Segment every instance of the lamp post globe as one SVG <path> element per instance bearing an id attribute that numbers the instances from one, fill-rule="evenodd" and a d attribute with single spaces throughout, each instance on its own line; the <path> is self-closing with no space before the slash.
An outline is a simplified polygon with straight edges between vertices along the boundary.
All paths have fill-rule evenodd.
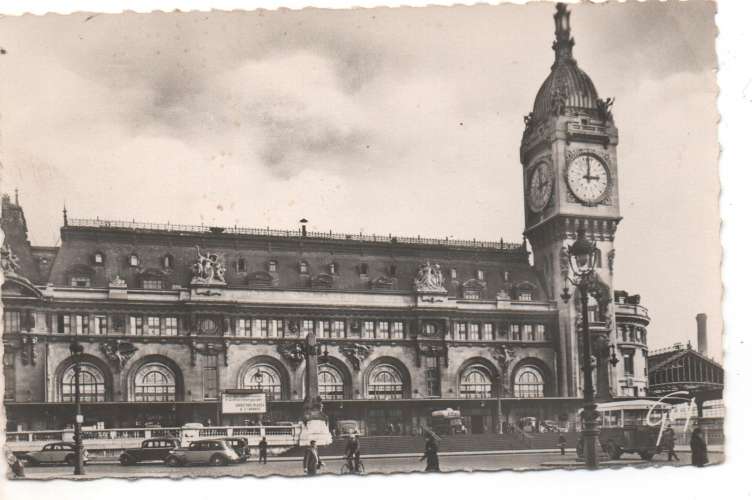
<path id="1" fill-rule="evenodd" d="M 80 374 L 81 368 L 80 364 L 82 355 L 84 351 L 84 346 L 75 339 L 69 345 L 70 353 L 74 360 L 75 408 L 74 437 L 75 462 L 74 467 L 74 475 L 85 475 L 84 466 L 83 447 L 81 430 L 83 419 L 81 410 L 80 393 Z"/>

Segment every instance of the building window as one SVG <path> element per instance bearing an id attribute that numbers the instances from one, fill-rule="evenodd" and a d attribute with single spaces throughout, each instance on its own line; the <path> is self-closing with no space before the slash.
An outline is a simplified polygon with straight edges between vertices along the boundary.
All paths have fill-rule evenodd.
<path id="1" fill-rule="evenodd" d="M 480 269 L 479 269 L 477 270 L 476 271 L 476 279 L 481 281 L 484 280 L 484 271 Z"/>
<path id="2" fill-rule="evenodd" d="M 623 357 L 624 369 L 625 376 L 634 376 L 634 351 L 624 351 Z"/>
<path id="3" fill-rule="evenodd" d="M 71 327 L 71 316 L 62 314 L 57 316 L 57 332 L 63 334 L 70 334 L 72 330 Z"/>
<path id="4" fill-rule="evenodd" d="M 463 323 L 455 323 L 455 339 L 458 340 L 467 340 L 467 324 Z"/>
<path id="5" fill-rule="evenodd" d="M 4 392 L 4 400 L 9 401 L 15 400 L 15 352 L 10 352 L 6 349 L 3 354 Z"/>
<path id="6" fill-rule="evenodd" d="M 522 291 L 518 292 L 517 300 L 520 301 L 531 301 L 533 300 L 532 293 L 531 291 Z"/>
<path id="7" fill-rule="evenodd" d="M 397 274 L 397 266 L 394 264 L 390 264 L 388 269 L 390 278 L 391 277 L 395 277 Z"/>
<path id="8" fill-rule="evenodd" d="M 527 341 L 535 341 L 536 339 L 534 333 L 533 326 L 528 324 L 524 324 L 526 325 L 523 325 L 523 338 Z"/>
<path id="9" fill-rule="evenodd" d="M 97 265 L 102 265 L 104 262 L 104 254 L 100 252 L 96 252 L 93 257 L 93 263 Z"/>
<path id="10" fill-rule="evenodd" d="M 366 263 L 362 263 L 358 265 L 358 270 L 360 275 L 363 276 L 368 274 L 368 264 Z"/>
<path id="11" fill-rule="evenodd" d="M 301 334 L 303 337 L 307 337 L 311 332 L 314 332 L 315 325 L 313 320 L 302 320 Z"/>
<path id="12" fill-rule="evenodd" d="M 440 379 L 438 358 L 435 356 L 427 356 L 424 361 L 425 371 L 426 389 L 428 397 L 436 397 L 441 395 Z"/>
<path id="13" fill-rule="evenodd" d="M 135 375 L 133 396 L 135 401 L 140 402 L 156 402 L 175 401 L 176 397 L 176 378 L 172 370 L 162 364 L 156 363 L 150 363 L 141 367 Z"/>
<path id="14" fill-rule="evenodd" d="M 214 400 L 218 399 L 218 388 L 217 365 L 217 359 L 219 357 L 215 354 L 208 354 L 203 357 L 204 364 L 203 369 L 203 380 L 204 400 Z"/>
<path id="15" fill-rule="evenodd" d="M 480 292 L 479 290 L 467 289 L 463 289 L 463 298 L 469 300 L 480 300 Z"/>
<path id="16" fill-rule="evenodd" d="M 515 378 L 514 391 L 515 397 L 520 398 L 542 398 L 544 395 L 544 385 L 542 373 L 537 368 L 530 366 L 523 366 L 517 373 Z"/>
<path id="17" fill-rule="evenodd" d="M 270 260 L 268 263 L 268 272 L 273 273 L 277 272 L 277 261 L 273 260 Z"/>
<path id="18" fill-rule="evenodd" d="M 389 339 L 389 321 L 379 321 L 376 333 L 376 338 L 381 339 Z"/>
<path id="19" fill-rule="evenodd" d="M 86 315 L 75 315 L 75 334 L 80 335 L 89 334 L 89 317 Z"/>
<path id="20" fill-rule="evenodd" d="M 71 286 L 74 287 L 80 287 L 84 288 L 92 286 L 91 285 L 91 280 L 89 277 L 75 276 L 71 278 Z"/>
<path id="21" fill-rule="evenodd" d="M 282 399 L 282 387 L 280 374 L 274 367 L 264 364 L 249 366 L 244 375 L 242 381 L 243 388 L 258 389 L 263 391 L 266 395 L 268 400 L 278 400 Z"/>
<path id="22" fill-rule="evenodd" d="M 483 326 L 483 340 L 493 340 L 494 336 L 494 327 L 492 323 L 484 323 Z"/>
<path id="23" fill-rule="evenodd" d="M 268 320 L 268 336 L 272 338 L 282 337 L 284 332 L 283 324 L 283 320 Z"/>
<path id="24" fill-rule="evenodd" d="M 324 400 L 340 400 L 344 399 L 344 387 L 343 378 L 340 372 L 334 367 L 330 365 L 320 365 L 318 371 L 318 385 L 320 397 Z"/>
<path id="25" fill-rule="evenodd" d="M 404 337 L 404 323 L 400 321 L 396 321 L 392 323 L 392 338 L 395 339 L 403 339 Z"/>
<path id="26" fill-rule="evenodd" d="M 129 257 L 129 265 L 132 267 L 138 267 L 140 262 L 138 255 L 132 253 Z"/>
<path id="27" fill-rule="evenodd" d="M 94 316 L 94 334 L 101 335 L 106 335 L 108 326 L 107 316 Z"/>
<path id="28" fill-rule="evenodd" d="M 160 336 L 160 317 L 148 316 L 147 319 L 147 326 L 146 335 L 153 336 Z"/>
<path id="29" fill-rule="evenodd" d="M 470 340 L 480 340 L 480 325 L 476 323 L 471 323 L 470 325 L 469 323 L 468 338 Z"/>
<path id="30" fill-rule="evenodd" d="M 178 322 L 177 317 L 164 317 L 164 325 L 165 329 L 164 331 L 164 335 L 169 336 L 178 336 Z"/>
<path id="31" fill-rule="evenodd" d="M 535 338 L 540 341 L 547 340 L 546 330 L 546 326 L 543 324 L 539 324 L 535 326 Z"/>
<path id="32" fill-rule="evenodd" d="M 486 398 L 492 397 L 492 388 L 491 377 L 486 368 L 479 366 L 471 366 L 464 371 L 461 377 L 460 386 L 460 397 L 469 399 Z"/>
<path id="33" fill-rule="evenodd" d="M 237 260 L 236 267 L 236 271 L 242 273 L 247 271 L 247 267 L 245 259 L 241 257 Z"/>
<path id="34" fill-rule="evenodd" d="M 143 317 L 139 316 L 130 316 L 130 335 L 143 335 Z"/>
<path id="35" fill-rule="evenodd" d="M 95 365 L 88 363 L 80 363 L 79 385 L 80 391 L 80 400 L 83 402 L 98 402 L 105 401 L 106 392 L 103 373 Z M 75 399 L 75 364 L 67 368 L 63 374 L 61 382 L 61 402 L 73 402 Z"/>
<path id="36" fill-rule="evenodd" d="M 437 326 L 433 323 L 424 323 L 422 327 L 423 333 L 423 334 L 427 336 L 431 336 L 436 335 L 437 331 Z"/>
<path id="37" fill-rule="evenodd" d="M 9 333 L 19 333 L 21 330 L 21 313 L 18 311 L 5 311 L 4 316 L 4 332 Z"/>
<path id="38" fill-rule="evenodd" d="M 456 268 L 452 268 L 450 271 L 450 276 L 451 280 L 456 280 L 457 278 L 457 270 Z"/>
<path id="39" fill-rule="evenodd" d="M 374 338 L 375 334 L 375 325 L 373 321 L 364 321 L 363 324 L 363 337 L 369 339 L 370 339 Z"/>
<path id="40" fill-rule="evenodd" d="M 334 320 L 331 324 L 331 338 L 345 338 L 345 325 L 344 321 L 340 320 Z"/>
<path id="41" fill-rule="evenodd" d="M 163 281 L 158 279 L 143 279 L 142 282 L 142 288 L 145 289 L 149 289 L 158 290 L 163 288 Z"/>
<path id="42" fill-rule="evenodd" d="M 307 274 L 308 272 L 308 264 L 306 261 L 303 261 L 299 262 L 299 270 L 300 274 Z"/>
<path id="43" fill-rule="evenodd" d="M 517 341 L 521 340 L 520 327 L 520 325 L 516 324 L 512 324 L 510 328 L 511 328 L 511 339 Z"/>
<path id="44" fill-rule="evenodd" d="M 367 390 L 369 399 L 389 400 L 390 399 L 399 399 L 403 397 L 403 382 L 402 377 L 396 368 L 390 365 L 383 364 L 375 367 L 371 372 L 369 376 Z"/>
<path id="45" fill-rule="evenodd" d="M 166 269 L 170 269 L 174 267 L 174 259 L 172 255 L 168 254 L 163 256 L 162 263 L 164 268 Z"/>
<path id="46" fill-rule="evenodd" d="M 247 337 L 251 336 L 251 319 L 236 319 L 236 335 L 239 336 Z"/>
<path id="47" fill-rule="evenodd" d="M 336 274 L 336 264 L 332 262 L 333 263 L 329 263 L 328 268 L 329 274 L 333 275 Z"/>

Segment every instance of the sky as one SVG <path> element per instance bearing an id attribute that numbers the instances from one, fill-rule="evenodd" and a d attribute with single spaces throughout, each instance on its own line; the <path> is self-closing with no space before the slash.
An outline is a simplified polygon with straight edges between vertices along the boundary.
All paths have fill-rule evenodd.
<path id="1" fill-rule="evenodd" d="M 70 217 L 292 229 L 305 216 L 311 230 L 521 241 L 524 221 L 522 178 L 519 151 L 524 119 L 553 61 L 553 3 L 493 6 L 189 13 L 47 15 L 0 18 L 0 155 L 3 192 L 18 189 L 34 245 L 58 245 L 64 204 Z M 614 114 L 620 134 L 618 157 L 622 221 L 616 235 L 615 288 L 640 294 L 652 317 L 648 339 L 651 350 L 690 340 L 696 345 L 695 315 L 703 311 L 709 315 L 710 354 L 719 360 L 722 354 L 718 163 L 714 5 L 709 2 L 574 4 L 571 19 L 575 59 L 593 80 L 601 97 L 615 97 Z"/>

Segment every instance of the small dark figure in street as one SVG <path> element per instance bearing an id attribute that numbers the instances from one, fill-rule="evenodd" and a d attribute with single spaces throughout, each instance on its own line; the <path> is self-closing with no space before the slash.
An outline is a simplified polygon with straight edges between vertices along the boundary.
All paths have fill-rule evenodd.
<path id="1" fill-rule="evenodd" d="M 561 434 L 560 434 L 558 438 L 558 447 L 559 445 L 561 455 L 564 456 L 565 454 L 565 449 L 567 442 L 565 437 Z"/>
<path id="2" fill-rule="evenodd" d="M 672 461 L 672 458 L 679 462 L 679 458 L 675 452 L 675 433 L 670 423 L 664 431 L 663 437 L 662 441 L 663 447 L 667 452 L 668 456 L 666 461 Z"/>
<path id="3" fill-rule="evenodd" d="M 315 440 L 311 440 L 309 448 L 306 448 L 303 460 L 303 468 L 304 474 L 311 476 L 316 475 L 321 467 L 324 465 L 319 456 Z"/>
<path id="4" fill-rule="evenodd" d="M 358 472 L 360 459 L 360 443 L 357 433 L 354 432 L 349 435 L 345 450 L 345 456 L 350 472 Z"/>
<path id="5" fill-rule="evenodd" d="M 433 435 L 429 434 L 426 438 L 425 450 L 424 454 L 421 458 L 420 461 L 426 460 L 426 472 L 440 472 L 438 452 L 438 445 Z"/>
<path id="6" fill-rule="evenodd" d="M 24 478 L 25 474 L 23 462 L 18 458 L 11 452 L 7 452 L 6 456 L 9 466 L 14 478 Z"/>
<path id="7" fill-rule="evenodd" d="M 266 437 L 264 436 L 259 443 L 259 463 L 267 464 L 268 442 L 267 444 Z"/>
<path id="8" fill-rule="evenodd" d="M 704 438 L 702 429 L 698 426 L 694 430 L 691 437 L 690 444 L 692 459 L 692 465 L 702 467 L 708 463 L 707 446 Z"/>

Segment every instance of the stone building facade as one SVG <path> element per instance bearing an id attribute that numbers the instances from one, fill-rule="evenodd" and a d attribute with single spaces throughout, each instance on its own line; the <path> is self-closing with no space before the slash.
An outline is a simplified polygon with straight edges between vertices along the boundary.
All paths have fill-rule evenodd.
<path id="1" fill-rule="evenodd" d="M 556 12 L 556 61 L 527 118 L 521 149 L 525 183 L 526 244 L 311 233 L 304 226 L 294 231 L 163 225 L 64 218 L 58 247 L 37 247 L 28 242 L 26 220 L 18 200 L 2 197 L 4 342 L 5 405 L 9 429 L 56 429 L 71 425 L 73 395 L 71 341 L 76 338 L 85 348 L 81 380 L 86 423 L 108 427 L 167 426 L 196 422 L 226 425 L 300 420 L 304 393 L 301 341 L 314 330 L 319 344 L 319 390 L 332 427 L 340 420 L 356 420 L 367 434 L 416 432 L 435 409 L 460 409 L 469 433 L 493 432 L 521 422 L 572 424 L 582 396 L 576 301 L 562 301 L 567 275 L 560 253 L 582 226 L 599 246 L 598 277 L 608 299 L 591 305 L 600 399 L 645 395 L 644 356 L 648 315 L 637 298 L 612 290 L 615 232 L 619 219 L 616 162 L 617 133 L 607 101 L 599 99 L 591 81 L 572 59 L 567 12 L 562 7 Z M 263 415 L 222 415 L 219 402 L 222 391 L 240 388 L 261 389 L 267 394 L 268 412 Z M 605 176 L 602 194 L 579 179 L 598 175 Z"/>

